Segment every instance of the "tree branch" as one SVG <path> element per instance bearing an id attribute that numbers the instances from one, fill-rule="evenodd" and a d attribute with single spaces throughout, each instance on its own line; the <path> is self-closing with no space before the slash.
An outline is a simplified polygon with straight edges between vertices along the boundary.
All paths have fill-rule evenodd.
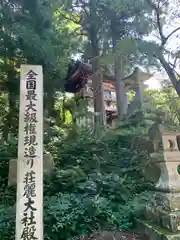
<path id="1" fill-rule="evenodd" d="M 62 13 L 59 14 L 63 17 L 63 18 L 67 20 L 75 23 L 76 24 L 80 24 L 81 20 L 81 18 L 78 22 L 75 18 L 66 16 L 66 14 Z"/>
<path id="2" fill-rule="evenodd" d="M 158 6 L 155 5 L 157 4 L 154 4 L 151 0 L 147 0 L 148 4 L 153 8 L 156 14 L 156 22 L 160 36 L 162 44 L 161 42 L 161 46 L 164 46 L 170 37 L 178 31 L 180 30 L 180 27 L 179 27 L 175 29 L 167 36 L 164 35 L 161 22 L 160 15 L 160 1 L 158 1 Z"/>
<path id="3" fill-rule="evenodd" d="M 176 63 L 178 59 L 177 57 L 176 57 L 173 64 L 173 68 L 177 67 L 176 66 Z"/>
<path id="4" fill-rule="evenodd" d="M 161 41 L 161 46 L 163 47 L 166 43 L 168 39 L 166 39 L 165 35 L 164 35 L 162 26 L 161 22 L 160 11 L 160 1 L 158 1 L 158 5 L 156 6 L 157 5 L 150 0 L 146 0 L 150 7 L 155 11 L 156 15 L 156 22 L 160 37 Z"/>
<path id="5" fill-rule="evenodd" d="M 180 74 L 174 69 L 175 67 L 173 66 L 175 65 L 169 62 L 169 64 L 177 76 L 177 78 L 180 78 Z"/>
<path id="6" fill-rule="evenodd" d="M 166 39 L 166 43 L 168 39 L 175 33 L 180 30 L 180 27 L 179 27 L 175 29 L 164 39 Z"/>
<path id="7" fill-rule="evenodd" d="M 161 40 L 161 45 L 164 46 L 166 42 L 166 39 L 163 33 L 163 31 L 161 23 L 159 9 L 157 8 L 155 9 L 156 15 L 157 25 L 159 32 Z"/>

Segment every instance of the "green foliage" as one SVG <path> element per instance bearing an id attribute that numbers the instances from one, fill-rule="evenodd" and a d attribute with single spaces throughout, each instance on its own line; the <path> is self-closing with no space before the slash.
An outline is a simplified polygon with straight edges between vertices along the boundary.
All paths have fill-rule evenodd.
<path id="1" fill-rule="evenodd" d="M 7 184 L 8 172 L 9 164 L 9 160 L 13 158 L 16 158 L 17 154 L 17 140 L 13 138 L 12 139 L 8 139 L 10 140 L 6 143 L 2 140 L 0 140 L 0 184 L 1 186 L 5 184 Z M 0 198 L 4 196 L 0 195 Z"/>
<path id="2" fill-rule="evenodd" d="M 14 230 L 15 228 L 15 214 L 12 210 L 12 209 L 6 207 L 5 209 L 4 205 L 0 205 L 0 227 L 1 225 L 0 232 L 0 239 L 3 240 L 14 240 L 15 238 Z"/>
<path id="3" fill-rule="evenodd" d="M 88 114 L 80 109 L 85 102 L 80 102 L 77 98 L 63 99 L 58 92 L 63 92 L 63 81 L 70 56 L 80 53 L 82 46 L 84 55 L 88 58 L 101 55 L 109 57 L 108 65 L 112 66 L 114 59 L 112 52 L 112 26 L 114 26 L 117 43 L 115 55 L 122 54 L 125 60 L 125 68 L 132 67 L 132 63 L 142 60 L 147 52 L 149 57 L 154 60 L 150 63 L 155 65 L 154 52 L 159 49 L 158 45 L 140 39 L 152 29 L 149 20 L 151 10 L 145 6 L 143 1 L 138 1 L 135 6 L 132 0 L 111 2 L 106 0 L 98 1 L 87 1 L 84 7 L 82 1 L 77 1 L 75 7 L 73 1 L 52 1 L 48 0 L 40 1 L 35 0 L 31 1 L 27 0 L 19 1 L 15 0 L 10 3 L 3 1 L 0 10 L 0 22 L 2 27 L 0 31 L 1 40 L 0 53 L 0 135 L 2 140 L 0 146 L 0 240 L 14 240 L 15 210 L 15 188 L 7 188 L 9 159 L 17 158 L 17 141 L 19 94 L 19 63 L 42 64 L 44 71 L 44 103 L 45 108 L 44 131 L 44 151 L 52 153 L 57 166 L 51 174 L 45 174 L 44 183 L 44 211 L 45 239 L 71 239 L 76 236 L 86 235 L 94 230 L 115 229 L 130 229 L 133 225 L 133 215 L 138 216 L 141 205 L 139 201 L 142 192 L 150 188 L 151 184 L 146 182 L 143 175 L 143 171 L 148 159 L 148 154 L 131 148 L 131 141 L 133 136 L 147 136 L 147 129 L 137 124 L 136 128 L 121 124 L 117 129 L 94 132 L 77 128 L 74 120 L 78 117 Z M 174 92 L 164 88 L 163 92 L 148 93 L 154 100 L 156 106 L 163 105 L 167 106 L 175 123 L 179 121 L 179 101 L 174 99 Z M 88 44 L 87 52 L 84 46 L 84 34 Z M 105 59 L 101 58 L 102 65 L 107 65 Z"/>
<path id="4" fill-rule="evenodd" d="M 13 139 L 11 139 L 6 143 L 4 143 L 1 139 L 0 144 L 0 239 L 4 240 L 13 239 L 14 239 L 15 216 L 15 212 L 13 211 L 12 207 L 15 203 L 15 189 L 7 187 L 8 182 L 8 178 L 9 160 L 13 158 L 16 158 L 17 154 L 17 141 Z"/>
<path id="5" fill-rule="evenodd" d="M 15 0 L 10 3 L 5 1 L 2 1 L 0 9 L 0 19 L 1 27 L 0 34 L 1 38 L 0 55 L 0 70 L 1 74 L 0 83 L 0 88 L 1 92 L 0 97 L 0 130 L 2 127 L 2 137 L 7 141 L 9 132 L 17 135 L 18 129 L 18 118 L 19 96 L 19 68 L 21 63 L 35 64 L 39 64 L 43 66 L 44 74 L 44 107 L 47 111 L 48 115 L 52 117 L 52 113 L 54 109 L 54 98 L 57 91 L 63 90 L 63 79 L 66 73 L 66 69 L 68 65 L 68 61 L 72 54 L 76 54 L 81 44 L 78 37 L 74 31 L 77 26 L 75 26 L 61 16 L 61 10 L 60 12 L 61 3 L 47 0 L 40 1 L 34 0 L 30 2 L 28 0 L 18 1 Z"/>
<path id="6" fill-rule="evenodd" d="M 149 104 L 151 104 L 151 109 L 154 110 L 157 108 L 162 108 L 167 112 L 168 118 L 170 124 L 179 125 L 180 121 L 180 116 L 179 109 L 180 99 L 177 94 L 175 90 L 172 86 L 166 86 L 159 90 L 150 90 L 146 91 L 146 95 L 145 96 L 146 100 L 148 100 Z M 155 108 L 152 109 L 152 106 L 153 107 Z"/>
<path id="7" fill-rule="evenodd" d="M 53 174 L 47 177 L 44 191 L 47 198 L 47 209 L 48 227 L 53 221 L 53 232 L 46 234 L 51 238 L 55 238 L 56 234 L 69 238 L 76 235 L 82 235 L 87 234 L 93 230 L 109 229 L 127 229 L 131 227 L 133 223 L 133 214 L 139 205 L 134 203 L 135 198 L 145 189 L 150 186 L 144 180 L 142 170 L 147 158 L 147 154 L 142 152 L 137 152 L 134 150 L 129 151 L 128 145 L 122 140 L 125 136 L 112 132 L 102 133 L 100 137 L 92 133 L 85 131 L 78 135 L 73 139 L 68 139 L 60 143 L 57 147 L 56 169 Z M 51 209 L 48 213 L 48 205 L 51 205 Z M 61 208 L 61 203 L 65 208 Z M 48 203 L 49 200 L 52 204 Z"/>
<path id="8" fill-rule="evenodd" d="M 97 135 L 87 130 L 80 131 L 73 139 L 68 137 L 63 140 L 54 141 L 54 148 L 53 152 L 56 157 L 56 169 L 50 174 L 46 174 L 44 181 L 44 211 L 45 239 L 59 239 L 59 235 L 63 239 L 71 239 L 76 236 L 80 236 L 90 234 L 93 230 L 112 229 L 130 229 L 133 225 L 133 216 L 140 205 L 137 201 L 139 194 L 149 187 L 143 176 L 142 171 L 147 161 L 148 157 L 147 153 L 140 152 L 130 149 L 125 140 L 123 141 L 131 130 L 117 134 L 113 131 L 108 131 Z M 13 235 L 15 218 L 12 207 L 15 203 L 15 190 L 6 188 L 1 185 L 0 210 L 0 233 L 1 239 L 10 239 Z M 4 157 L 6 153 L 8 159 L 15 154 L 7 155 L 6 149 L 3 148 Z M 0 171 L 4 170 L 4 162 Z"/>
<path id="9" fill-rule="evenodd" d="M 116 210 L 116 211 L 112 209 L 111 201 L 104 197 L 96 196 L 90 196 L 86 194 L 62 194 L 55 197 L 48 198 L 46 221 L 47 231 L 46 233 L 47 239 L 58 239 L 58 236 L 61 235 L 62 239 L 72 238 L 72 236 L 81 236 L 86 235 L 93 230 L 99 230 L 106 227 L 117 224 L 121 226 L 123 225 L 122 213 L 123 215 L 127 209 L 124 209 L 120 205 L 121 209 Z M 129 220 L 129 216 L 124 215 L 124 226 L 129 227 L 126 220 Z M 50 224 L 53 228 L 51 229 L 48 227 Z M 116 204 L 116 208 L 119 206 Z"/>

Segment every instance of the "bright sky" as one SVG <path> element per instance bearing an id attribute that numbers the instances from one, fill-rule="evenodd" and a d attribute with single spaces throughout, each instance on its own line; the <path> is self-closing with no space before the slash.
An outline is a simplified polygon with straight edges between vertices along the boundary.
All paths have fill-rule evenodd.
<path id="1" fill-rule="evenodd" d="M 169 12 L 169 16 L 168 16 L 170 19 L 166 24 L 164 28 L 164 32 L 167 37 L 174 29 L 180 27 L 180 12 L 179 12 L 179 16 L 175 18 L 173 13 L 177 14 L 177 8 L 179 11 L 180 6 L 180 1 L 178 0 L 168 0 L 172 3 L 171 4 L 172 11 Z M 165 73 L 160 72 L 156 72 L 154 75 L 154 77 L 150 79 L 146 82 L 149 86 L 149 88 L 154 89 L 160 88 L 161 86 L 161 81 L 162 81 L 169 78 L 168 77 Z M 179 47 L 180 37 L 180 30 L 170 38 L 169 39 L 167 46 L 168 49 L 172 51 L 177 51 L 177 50 L 180 46 Z M 154 36 L 152 35 L 145 39 L 149 40 L 153 40 L 158 41 L 158 39 Z M 180 66 L 177 66 L 177 71 L 180 70 Z M 174 18 L 173 20 L 171 19 Z"/>
<path id="2" fill-rule="evenodd" d="M 145 84 L 147 84 L 149 89 L 160 89 L 161 87 L 161 81 L 165 80 L 164 79 L 163 77 L 159 75 L 158 77 L 156 74 L 156 77 L 153 77 L 146 81 Z"/>

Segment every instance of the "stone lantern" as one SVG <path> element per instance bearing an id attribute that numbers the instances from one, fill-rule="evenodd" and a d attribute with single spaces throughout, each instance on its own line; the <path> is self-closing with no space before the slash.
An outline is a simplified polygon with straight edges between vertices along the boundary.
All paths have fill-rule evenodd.
<path id="1" fill-rule="evenodd" d="M 124 78 L 123 79 L 124 84 L 126 92 L 132 90 L 135 92 L 135 96 L 133 100 L 128 106 L 127 115 L 130 116 L 134 110 L 138 109 L 136 108 L 141 108 L 143 104 L 143 93 L 147 86 L 144 82 L 153 76 L 154 75 L 147 72 L 142 71 L 139 67 L 136 67 L 134 71 L 131 74 Z"/>
<path id="2" fill-rule="evenodd" d="M 155 152 L 151 154 L 151 163 L 155 166 L 160 170 L 158 176 L 158 180 L 150 193 L 149 198 L 145 207 L 144 212 L 144 216 L 141 220 L 137 220 L 139 226 L 144 232 L 148 237 L 149 240 L 180 240 L 180 177 L 179 173 L 180 159 L 180 148 L 178 140 L 180 136 L 180 132 L 173 132 L 166 129 L 160 128 L 159 135 L 159 140 L 162 144 L 162 149 L 161 147 L 157 148 Z M 158 141 L 156 137 L 154 137 L 154 141 Z"/>

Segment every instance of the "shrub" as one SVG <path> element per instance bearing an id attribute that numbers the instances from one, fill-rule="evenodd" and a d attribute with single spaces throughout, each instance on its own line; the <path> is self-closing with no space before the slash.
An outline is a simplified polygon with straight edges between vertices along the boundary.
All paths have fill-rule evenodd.
<path id="1" fill-rule="evenodd" d="M 15 238 L 15 231 L 14 233 L 15 227 L 15 215 L 11 208 L 10 207 L 6 207 L 2 204 L 0 204 L 0 239 L 3 240 L 14 240 Z"/>
<path id="2" fill-rule="evenodd" d="M 73 138 L 68 138 L 63 141 L 54 142 L 53 151 L 56 157 L 56 168 L 52 173 L 45 176 L 44 183 L 44 211 L 45 239 L 66 239 L 71 239 L 76 236 L 86 235 L 92 231 L 106 229 L 130 229 L 133 225 L 133 216 L 139 206 L 137 199 L 140 193 L 147 189 L 147 184 L 144 179 L 142 172 L 143 167 L 148 157 L 147 152 L 138 152 L 130 148 L 127 141 L 125 141 L 126 137 L 133 130 L 131 129 L 124 134 L 115 132 L 109 130 L 98 135 L 91 132 L 82 131 Z M 0 234 L 4 234 L 4 239 L 11 239 L 15 220 L 14 216 L 3 210 L 3 214 L 1 214 L 0 227 Z M 14 203 L 14 191 L 8 189 L 6 195 L 8 201 L 6 206 L 12 206 Z M 3 199 L 1 198 L 1 204 L 3 204 Z"/>

